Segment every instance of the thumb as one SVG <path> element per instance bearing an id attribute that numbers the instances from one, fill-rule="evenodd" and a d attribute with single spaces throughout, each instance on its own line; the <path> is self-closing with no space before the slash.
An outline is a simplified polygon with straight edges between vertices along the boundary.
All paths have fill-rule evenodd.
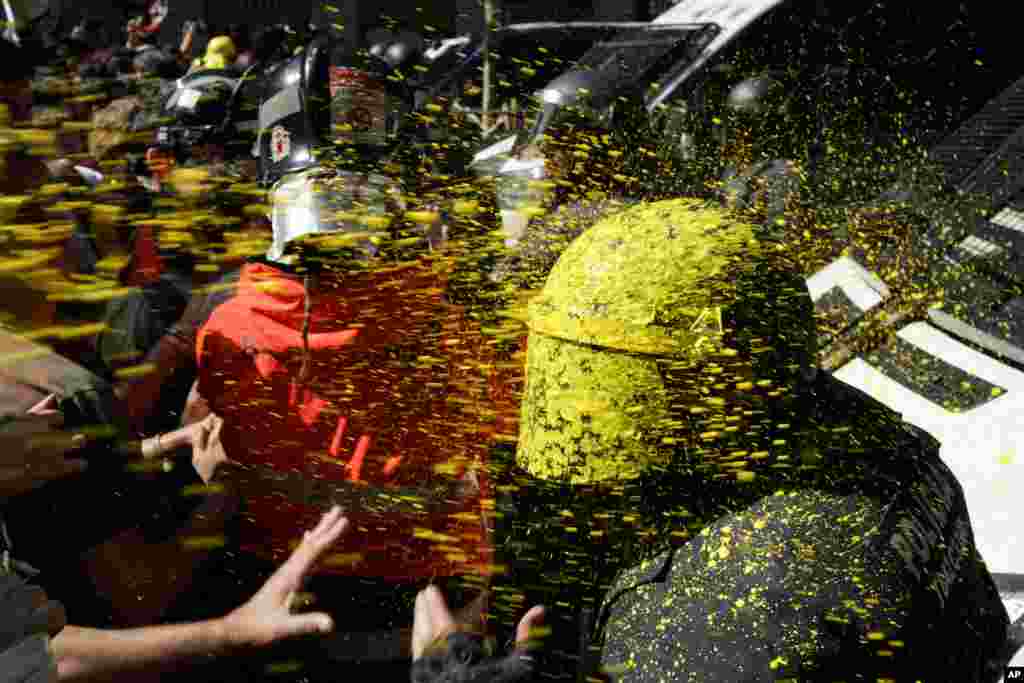
<path id="1" fill-rule="evenodd" d="M 531 639 L 531 631 L 542 626 L 544 621 L 545 611 L 544 606 L 538 605 L 533 607 L 522 617 L 517 626 L 516 631 L 515 644 L 516 648 L 524 648 L 528 647 L 528 643 Z M 532 639 L 536 639 L 539 635 L 534 633 Z"/>
<path id="2" fill-rule="evenodd" d="M 287 637 L 296 636 L 322 634 L 326 634 L 332 632 L 334 628 L 333 620 L 328 614 L 320 612 L 321 613 L 314 613 L 295 615 L 290 618 L 287 627 Z"/>
<path id="3" fill-rule="evenodd" d="M 41 401 L 30 408 L 27 412 L 28 414 L 41 415 L 51 415 L 58 410 L 58 403 L 56 395 L 51 393 Z"/>

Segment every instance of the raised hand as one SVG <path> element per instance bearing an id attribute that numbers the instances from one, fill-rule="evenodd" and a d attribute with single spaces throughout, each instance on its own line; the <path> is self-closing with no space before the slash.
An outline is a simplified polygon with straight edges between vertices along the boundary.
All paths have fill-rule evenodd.
<path id="1" fill-rule="evenodd" d="M 418 594 L 415 602 L 412 644 L 414 661 L 422 657 L 429 648 L 455 631 L 469 629 L 469 625 L 458 623 L 448 606 L 442 593 L 436 586 L 430 585 Z M 531 638 L 531 631 L 543 625 L 544 608 L 539 605 L 530 609 L 521 619 L 517 625 L 515 643 L 515 650 L 524 650 L 528 648 Z"/>
<path id="2" fill-rule="evenodd" d="M 228 460 L 220 439 L 220 434 L 223 423 L 223 419 L 212 413 L 204 419 L 192 425 L 192 462 L 196 471 L 206 484 L 210 483 L 218 467 Z"/>
<path id="3" fill-rule="evenodd" d="M 341 536 L 349 527 L 348 521 L 343 515 L 340 507 L 336 506 L 323 516 L 314 530 L 305 532 L 303 540 L 284 564 L 276 571 L 250 600 L 224 618 L 223 623 L 231 642 L 241 647 L 261 647 L 285 638 L 316 633 L 327 633 L 333 630 L 333 622 L 327 613 L 308 613 L 296 614 L 291 611 L 304 580 L 317 561 Z"/>

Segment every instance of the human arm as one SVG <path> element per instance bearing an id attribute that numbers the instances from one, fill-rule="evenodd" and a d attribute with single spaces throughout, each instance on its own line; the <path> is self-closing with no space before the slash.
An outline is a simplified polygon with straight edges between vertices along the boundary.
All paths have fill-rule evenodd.
<path id="1" fill-rule="evenodd" d="M 128 627 L 142 626 L 158 621 L 168 608 L 196 580 L 196 571 L 209 557 L 209 550 L 201 543 L 195 546 L 190 540 L 218 539 L 225 534 L 227 521 L 237 513 L 241 498 L 237 489 L 213 481 L 202 471 L 212 472 L 211 459 L 223 455 L 216 427 L 221 420 L 212 414 L 207 419 L 183 429 L 144 440 L 134 457 L 137 461 L 158 458 L 191 444 L 192 462 L 207 487 L 188 486 L 183 493 L 191 498 L 198 497 L 199 503 L 172 535 L 154 534 L 138 525 L 90 549 L 85 558 L 89 573 L 99 593 L 109 601 L 120 625 Z"/>
<path id="2" fill-rule="evenodd" d="M 200 622 L 119 630 L 104 630 L 70 626 L 64 628 L 51 640 L 51 651 L 57 663 L 59 681 L 85 681 L 100 680 L 112 674 L 160 669 L 185 661 L 240 652 L 253 647 L 263 647 L 279 640 L 307 634 L 326 633 L 334 629 L 330 617 L 324 613 L 293 614 L 291 610 L 304 579 L 318 559 L 338 540 L 348 527 L 348 521 L 336 506 L 323 516 L 315 529 L 306 532 L 303 539 L 291 556 L 249 601 L 222 618 Z"/>
<path id="3" fill-rule="evenodd" d="M 227 458 L 220 440 L 220 432 L 224 421 L 215 414 L 208 412 L 205 416 L 177 430 L 164 434 L 160 434 L 142 441 L 138 450 L 143 458 L 157 458 L 185 447 L 191 447 L 192 462 L 196 472 L 206 484 L 210 483 L 218 467 L 228 462 Z"/>
<path id="4" fill-rule="evenodd" d="M 150 669 L 163 664 L 201 657 L 222 655 L 231 652 L 231 642 L 221 619 L 194 623 L 145 627 L 133 629 L 111 630 L 88 628 L 68 625 L 51 641 L 51 652 L 56 660 L 59 681 L 88 681 L 102 679 L 115 672 Z"/>

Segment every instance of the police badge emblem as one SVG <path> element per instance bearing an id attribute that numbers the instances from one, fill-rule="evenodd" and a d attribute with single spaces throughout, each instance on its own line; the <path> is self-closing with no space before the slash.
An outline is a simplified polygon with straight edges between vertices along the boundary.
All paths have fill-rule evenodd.
<path id="1" fill-rule="evenodd" d="M 272 161 L 276 164 L 290 155 L 291 147 L 290 132 L 282 126 L 275 126 L 271 132 L 270 149 Z"/>

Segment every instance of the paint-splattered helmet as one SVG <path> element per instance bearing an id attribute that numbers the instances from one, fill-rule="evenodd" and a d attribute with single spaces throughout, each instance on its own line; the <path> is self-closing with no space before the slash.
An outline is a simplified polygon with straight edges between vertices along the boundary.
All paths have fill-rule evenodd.
<path id="1" fill-rule="evenodd" d="M 530 305 L 526 379 L 517 458 L 521 466 L 538 477 L 581 484 L 635 478 L 650 468 L 668 465 L 681 445 L 698 454 L 732 428 L 749 428 L 756 420 L 752 404 L 780 406 L 802 389 L 813 372 L 815 356 L 813 307 L 803 279 L 777 243 L 765 239 L 756 228 L 723 209 L 694 200 L 671 200 L 639 205 L 606 218 L 580 236 L 558 260 L 541 294 Z"/>

